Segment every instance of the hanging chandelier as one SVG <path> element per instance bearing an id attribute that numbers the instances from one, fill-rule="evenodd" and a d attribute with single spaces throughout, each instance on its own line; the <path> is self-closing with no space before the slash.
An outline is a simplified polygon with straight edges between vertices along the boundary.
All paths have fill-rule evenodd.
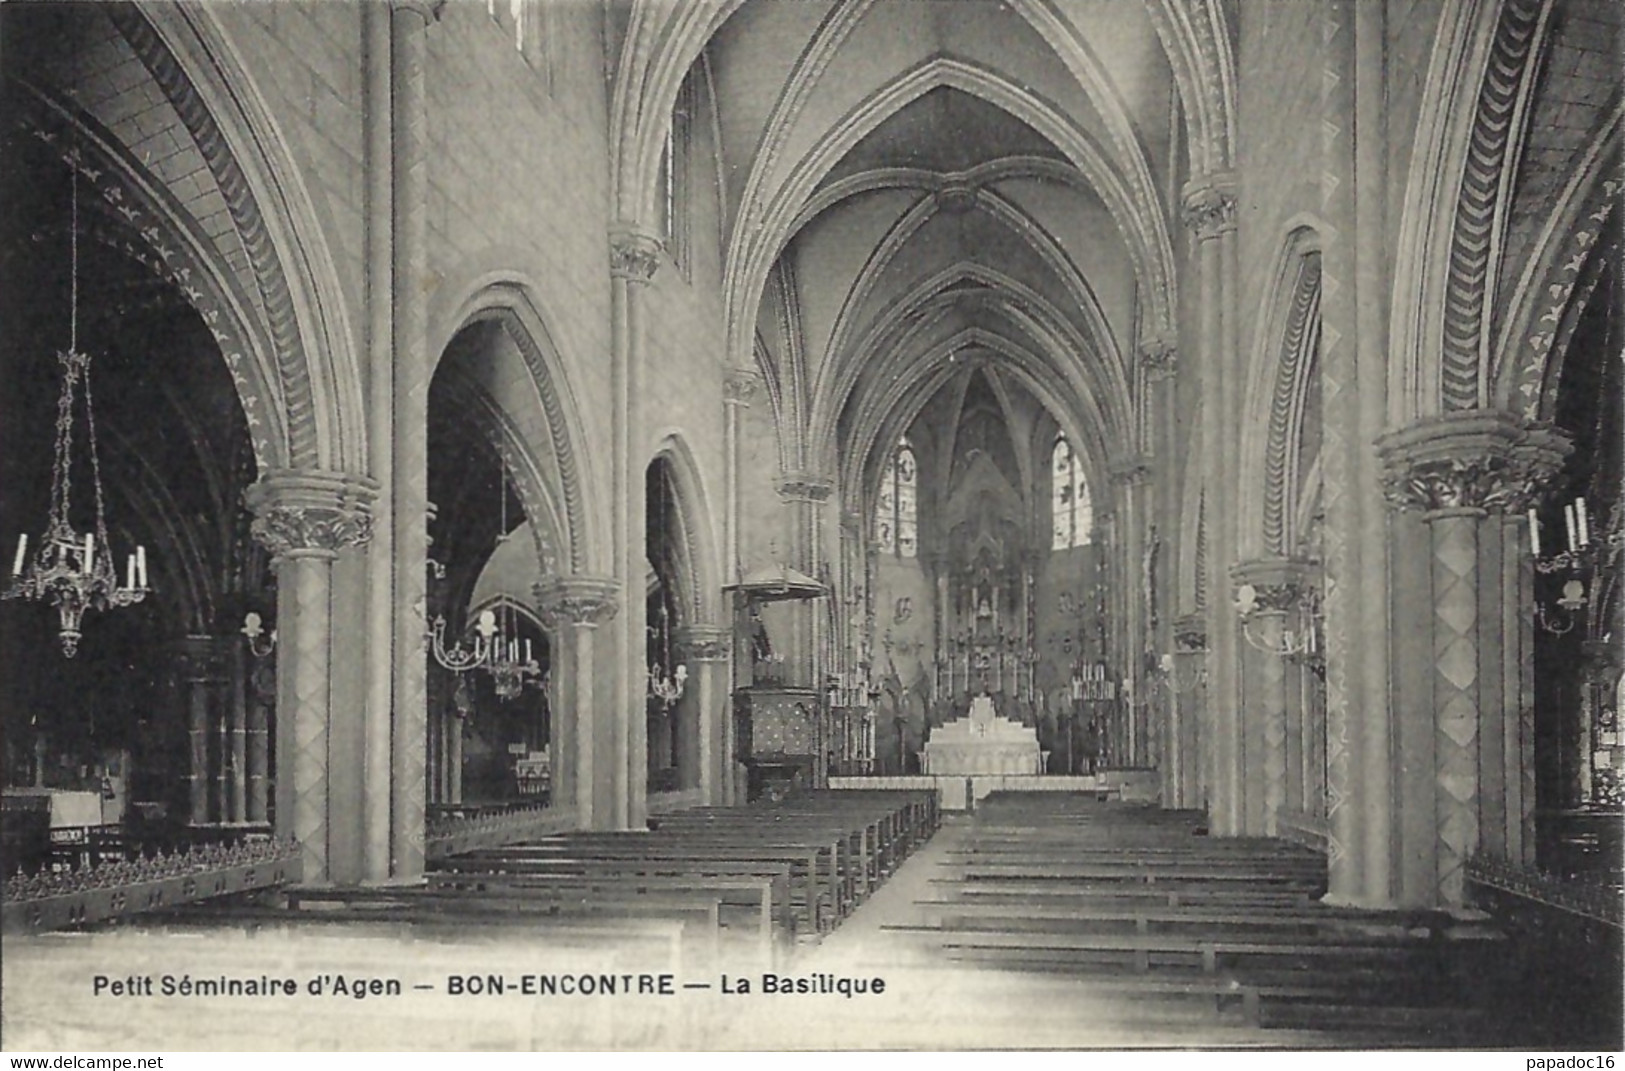
<path id="1" fill-rule="evenodd" d="M 0 597 L 48 602 L 57 608 L 63 656 L 71 658 L 77 654 L 84 613 L 139 603 L 148 594 L 146 553 L 143 545 L 127 556 L 124 585 L 120 586 L 106 524 L 90 379 L 91 356 L 77 347 L 78 227 L 77 165 L 72 177 L 70 242 L 71 252 L 70 346 L 56 355 L 62 370 L 62 388 L 58 399 L 49 518 L 44 532 L 30 558 L 27 532 L 20 534 L 13 563 L 11 584 Z M 84 416 L 95 510 L 92 526 L 81 535 L 72 525 L 71 505 L 76 393 L 83 384 Z"/>
<path id="2" fill-rule="evenodd" d="M 492 676 L 497 697 L 504 702 L 517 698 L 528 682 L 545 689 L 547 678 L 532 656 L 531 640 L 518 638 L 515 612 L 511 606 L 501 605 L 503 613 L 487 608 L 477 615 L 473 630 L 472 647 L 465 647 L 460 640 L 448 649 L 445 645 L 446 619 L 438 614 L 432 624 L 430 639 L 433 656 L 441 667 L 460 675 L 473 669 L 484 669 Z M 506 475 L 499 475 L 500 486 L 498 547 L 508 539 L 506 524 Z M 437 577 L 444 577 L 444 567 L 430 561 Z"/>

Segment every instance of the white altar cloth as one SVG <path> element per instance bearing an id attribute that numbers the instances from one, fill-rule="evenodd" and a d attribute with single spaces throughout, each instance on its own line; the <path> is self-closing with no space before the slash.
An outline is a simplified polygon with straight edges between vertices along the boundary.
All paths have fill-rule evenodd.
<path id="1" fill-rule="evenodd" d="M 1039 741 L 1034 729 L 996 714 L 991 699 L 985 695 L 973 700 L 969 715 L 946 723 L 933 730 L 925 746 L 925 773 L 932 775 L 1025 775 L 1041 773 Z"/>

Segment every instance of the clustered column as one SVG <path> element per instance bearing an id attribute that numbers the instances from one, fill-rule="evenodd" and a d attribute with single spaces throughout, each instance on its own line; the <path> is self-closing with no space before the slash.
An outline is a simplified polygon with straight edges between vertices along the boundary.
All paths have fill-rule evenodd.
<path id="1" fill-rule="evenodd" d="M 1430 756 L 1431 782 L 1402 781 L 1403 887 L 1413 899 L 1453 908 L 1464 903 L 1466 861 L 1477 851 L 1504 858 L 1522 851 L 1523 688 L 1507 686 L 1502 670 L 1502 650 L 1516 645 L 1530 607 L 1520 598 L 1508 599 L 1502 578 L 1504 562 L 1525 555 L 1516 527 L 1502 523 L 1504 514 L 1518 515 L 1530 504 L 1538 487 L 1556 473 L 1570 447 L 1559 433 L 1506 412 L 1480 410 L 1446 414 L 1386 435 L 1377 443 L 1384 466 L 1386 498 L 1393 509 L 1419 514 L 1426 528 L 1426 600 L 1396 597 L 1396 634 L 1416 641 L 1395 644 L 1396 680 L 1427 682 L 1425 694 L 1409 695 L 1399 708 L 1410 715 L 1400 729 L 1405 754 L 1413 762 Z M 1412 719 L 1422 712 L 1431 721 L 1425 726 Z"/>
<path id="2" fill-rule="evenodd" d="M 251 534 L 269 550 L 277 576 L 277 730 L 275 736 L 275 832 L 298 841 L 303 853 L 305 883 L 324 882 L 330 879 L 330 783 L 333 777 L 355 779 L 359 772 L 346 763 L 330 772 L 329 737 L 332 724 L 332 674 L 335 640 L 345 633 L 335 630 L 331 567 L 344 550 L 365 545 L 371 531 L 370 503 L 377 493 L 368 480 L 331 473 L 274 469 L 245 491 L 244 501 L 255 516 Z M 343 873 L 360 861 L 346 859 L 337 861 Z"/>
<path id="3" fill-rule="evenodd" d="M 555 807 L 573 808 L 580 828 L 599 830 L 620 829 L 617 801 L 625 766 L 619 747 L 619 718 L 596 694 L 596 639 L 599 625 L 615 616 L 620 586 L 612 577 L 566 576 L 539 583 L 534 593 L 552 638 L 550 753 L 552 757 L 552 800 Z"/>

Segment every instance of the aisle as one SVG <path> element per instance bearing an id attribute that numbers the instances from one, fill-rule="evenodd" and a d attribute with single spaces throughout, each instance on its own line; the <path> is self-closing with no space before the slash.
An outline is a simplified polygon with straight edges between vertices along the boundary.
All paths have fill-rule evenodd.
<path id="1" fill-rule="evenodd" d="M 883 977 L 887 992 L 880 998 L 847 1000 L 840 1014 L 839 1048 L 926 1049 L 991 1048 L 1005 1049 L 1279 1047 L 1325 1046 L 1325 1038 L 1223 1021 L 1216 1011 L 1184 1004 L 1116 997 L 1097 984 L 1040 972 L 969 968 L 943 960 L 926 939 L 896 927 L 921 926 L 929 920 L 916 901 L 941 898 L 948 853 L 962 844 L 973 819 L 966 814 L 949 814 L 932 842 L 916 852 L 880 889 L 821 944 L 797 957 L 796 976 Z M 800 1021 L 775 1015 L 775 1035 L 792 1047 L 828 1045 L 830 1021 L 817 1014 Z M 760 1034 L 742 1029 L 734 1040 L 752 1049 L 760 1045 Z"/>

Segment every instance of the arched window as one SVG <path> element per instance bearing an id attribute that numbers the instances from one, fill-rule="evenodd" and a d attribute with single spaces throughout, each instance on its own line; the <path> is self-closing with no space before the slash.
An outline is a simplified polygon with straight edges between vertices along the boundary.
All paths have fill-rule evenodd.
<path id="1" fill-rule="evenodd" d="M 915 454 L 905 436 L 900 442 L 883 476 L 876 512 L 875 533 L 881 552 L 907 558 L 917 557 L 917 468 Z"/>
<path id="2" fill-rule="evenodd" d="M 1052 500 L 1052 549 L 1061 550 L 1090 544 L 1092 540 L 1092 507 L 1090 493 L 1081 462 L 1064 436 L 1057 439 L 1052 452 L 1051 478 Z"/>

